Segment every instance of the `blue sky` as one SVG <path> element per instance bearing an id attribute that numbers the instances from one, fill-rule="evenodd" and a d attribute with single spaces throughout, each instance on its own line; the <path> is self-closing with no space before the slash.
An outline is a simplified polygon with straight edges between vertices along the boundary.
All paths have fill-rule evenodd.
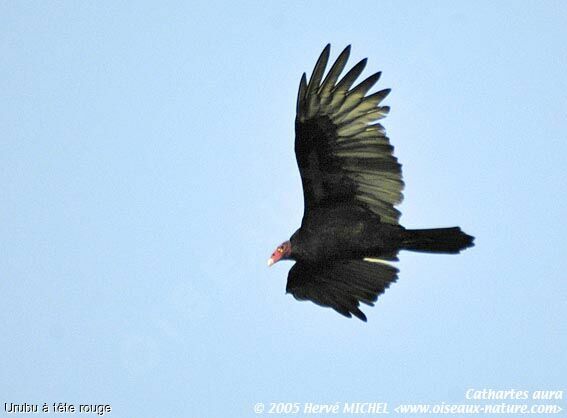
<path id="1" fill-rule="evenodd" d="M 253 416 L 253 404 L 276 402 L 463 402 L 466 388 L 566 389 L 567 313 L 566 179 L 567 85 L 567 5 L 560 1 L 530 2 L 392 2 L 83 2 L 0 2 L 0 127 L 0 402 L 112 404 L 114 418 Z M 353 45 L 351 60 L 370 58 L 365 74 L 384 71 L 377 88 L 393 88 L 386 102 L 393 109 L 384 123 L 404 169 L 406 185 L 401 222 L 408 227 L 460 226 L 477 237 L 477 246 L 456 257 L 401 253 L 399 281 L 367 311 L 367 325 L 284 295 L 289 262 L 266 268 L 266 258 L 298 227 L 302 214 L 301 186 L 293 152 L 295 98 L 301 72 L 310 72 L 323 46 L 330 41 L 333 59 L 348 43 Z"/>

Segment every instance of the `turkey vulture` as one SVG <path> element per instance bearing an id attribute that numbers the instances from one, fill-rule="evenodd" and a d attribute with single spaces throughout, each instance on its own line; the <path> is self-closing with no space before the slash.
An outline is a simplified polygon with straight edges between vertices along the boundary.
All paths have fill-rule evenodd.
<path id="1" fill-rule="evenodd" d="M 367 59 L 361 60 L 339 80 L 350 54 L 350 45 L 345 48 L 325 76 L 331 45 L 327 45 L 321 53 L 308 83 L 304 72 L 299 85 L 295 125 L 295 151 L 302 182 L 304 198 L 304 214 L 301 226 L 288 240 L 278 246 L 268 261 L 269 266 L 281 260 L 288 259 L 297 261 L 289 272 L 286 291 L 299 300 L 309 300 L 321 306 L 332 308 L 346 317 L 355 316 L 366 322 L 366 315 L 359 309 L 360 301 L 371 306 L 392 282 L 396 281 L 398 270 L 387 261 L 396 261 L 399 250 L 435 253 L 457 253 L 473 244 L 474 238 L 462 232 L 459 227 L 411 230 L 399 225 L 400 213 L 394 206 L 402 201 L 403 184 L 401 167 L 393 153 L 393 149 L 382 125 L 376 122 L 388 115 L 389 107 L 380 105 L 391 89 L 387 89 L 366 95 L 380 77 L 380 72 L 373 74 L 356 86 L 352 86 L 365 67 Z"/>

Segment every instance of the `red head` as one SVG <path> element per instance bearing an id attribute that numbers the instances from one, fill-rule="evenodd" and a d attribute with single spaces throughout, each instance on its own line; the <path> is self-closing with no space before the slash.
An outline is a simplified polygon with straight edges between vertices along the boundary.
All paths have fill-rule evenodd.
<path id="1" fill-rule="evenodd" d="M 291 245 L 290 241 L 286 241 L 279 246 L 278 246 L 271 256 L 268 261 L 268 266 L 271 266 L 281 260 L 290 258 L 291 252 Z"/>

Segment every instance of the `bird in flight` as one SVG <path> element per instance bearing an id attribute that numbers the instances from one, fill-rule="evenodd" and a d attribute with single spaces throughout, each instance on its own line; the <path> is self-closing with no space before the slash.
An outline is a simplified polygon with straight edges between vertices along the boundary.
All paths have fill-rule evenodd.
<path id="1" fill-rule="evenodd" d="M 269 267 L 281 260 L 296 260 L 289 272 L 286 291 L 299 300 L 309 300 L 323 307 L 329 307 L 347 317 L 355 316 L 365 322 L 367 318 L 360 308 L 360 302 L 371 306 L 392 282 L 396 282 L 398 270 L 388 261 L 396 261 L 399 250 L 452 254 L 472 246 L 474 238 L 457 227 L 428 229 L 407 229 L 399 224 L 400 212 L 394 207 L 402 201 L 403 181 L 401 167 L 393 153 L 393 149 L 382 125 L 377 122 L 388 114 L 390 107 L 380 105 L 391 89 L 385 89 L 371 94 L 367 94 L 380 77 L 380 72 L 373 74 L 352 88 L 365 67 L 367 59 L 361 60 L 340 79 L 350 54 L 350 45 L 345 48 L 325 75 L 330 53 L 329 43 L 320 55 L 308 82 L 305 72 L 301 78 L 297 100 L 295 127 L 295 151 L 302 182 L 304 201 L 304 213 L 301 226 L 289 239 L 277 247 L 267 262 Z"/>

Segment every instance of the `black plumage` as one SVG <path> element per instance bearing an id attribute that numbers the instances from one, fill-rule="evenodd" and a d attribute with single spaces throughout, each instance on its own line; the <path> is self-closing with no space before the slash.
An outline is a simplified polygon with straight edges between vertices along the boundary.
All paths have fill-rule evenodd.
<path id="1" fill-rule="evenodd" d="M 288 276 L 287 291 L 300 300 L 310 300 L 319 305 L 329 307 L 350 318 L 352 314 L 366 322 L 366 317 L 359 307 L 360 302 L 371 305 L 397 277 L 398 270 L 386 262 L 397 260 L 397 253 L 403 249 L 422 252 L 441 253 L 457 253 L 473 244 L 474 238 L 462 232 L 459 227 L 416 230 L 408 230 L 398 224 L 400 213 L 394 206 L 402 201 L 403 181 L 401 167 L 393 153 L 393 149 L 382 125 L 377 122 L 388 114 L 390 108 L 380 104 L 391 90 L 387 89 L 366 95 L 380 77 L 380 73 L 373 74 L 354 87 L 352 86 L 365 68 L 366 59 L 359 62 L 339 81 L 350 54 L 350 45 L 343 50 L 324 78 L 331 47 L 327 45 L 318 60 L 308 83 L 305 72 L 300 81 L 297 103 L 295 151 L 304 193 L 304 215 L 301 226 L 288 241 L 280 245 L 269 260 L 270 265 L 282 259 L 291 259 L 296 261 Z"/>

